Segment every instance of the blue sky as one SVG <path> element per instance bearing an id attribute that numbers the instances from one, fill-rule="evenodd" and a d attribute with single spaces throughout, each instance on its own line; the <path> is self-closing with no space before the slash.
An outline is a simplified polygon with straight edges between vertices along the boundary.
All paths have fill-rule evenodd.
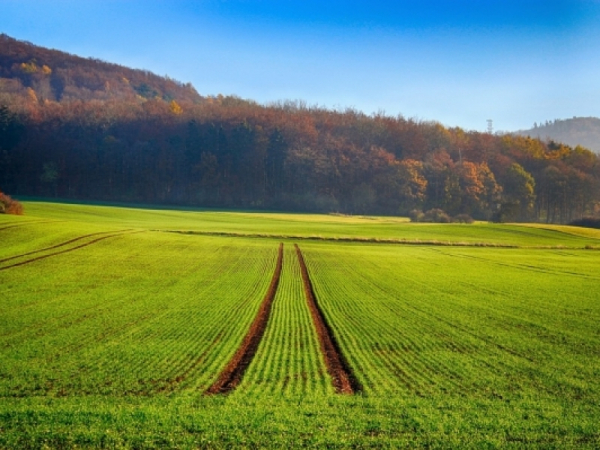
<path id="1" fill-rule="evenodd" d="M 491 118 L 495 129 L 508 131 L 530 127 L 535 122 L 579 116 L 600 116 L 600 0 L 541 1 L 535 0 L 413 0 L 409 1 L 221 0 L 47 0 L 0 0 L 0 32 L 35 44 L 147 70 L 185 82 L 191 82 L 202 95 L 231 94 L 265 103 L 288 99 L 339 109 L 354 108 L 368 113 L 377 112 L 439 122 L 472 130 L 484 130 Z"/>

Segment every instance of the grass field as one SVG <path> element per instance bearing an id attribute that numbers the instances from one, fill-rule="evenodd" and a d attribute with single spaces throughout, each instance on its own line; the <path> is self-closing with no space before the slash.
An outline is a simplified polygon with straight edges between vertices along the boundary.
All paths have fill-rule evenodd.
<path id="1" fill-rule="evenodd" d="M 600 448 L 600 251 L 600 232 L 572 227 L 482 224 L 464 225 L 411 224 L 400 218 L 165 210 L 25 202 L 26 216 L 0 216 L 0 448 L 98 448 L 294 447 L 567 448 Z M 244 340 L 261 307 L 273 275 L 280 242 L 284 243 L 282 272 L 264 333 L 239 385 L 230 394 L 205 395 Z M 294 243 L 301 247 L 317 300 L 333 337 L 362 389 L 351 395 L 337 394 L 307 302 Z"/>
<path id="2" fill-rule="evenodd" d="M 132 228 L 150 230 L 192 232 L 206 235 L 230 233 L 239 236 L 284 238 L 351 239 L 378 240 L 403 240 L 416 243 L 427 241 L 435 243 L 481 243 L 490 245 L 575 247 L 582 248 L 587 245 L 600 247 L 600 230 L 592 230 L 575 227 L 546 225 L 537 227 L 480 223 L 475 226 L 466 224 L 413 224 L 402 218 L 384 217 L 350 217 L 335 215 L 318 215 L 193 211 L 151 210 L 136 208 L 119 208 L 100 206 L 36 203 L 26 203 L 28 216 L 40 217 L 46 220 L 65 221 L 114 228 Z M 23 220 L 33 220 L 32 217 Z"/>

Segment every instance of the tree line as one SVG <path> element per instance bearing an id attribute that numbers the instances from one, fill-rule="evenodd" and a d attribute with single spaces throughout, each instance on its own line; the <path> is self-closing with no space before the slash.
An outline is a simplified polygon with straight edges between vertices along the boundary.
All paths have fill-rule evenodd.
<path id="1" fill-rule="evenodd" d="M 281 102 L 265 106 L 232 96 L 201 97 L 191 85 L 143 71 L 39 47 L 0 34 L 0 152 L 0 188 L 12 194 L 46 196 L 88 200 L 161 203 L 215 207 L 334 212 L 357 214 L 411 214 L 415 217 L 445 217 L 436 212 L 504 221 L 521 220 L 565 222 L 598 212 L 600 198 L 598 156 L 584 148 L 512 135 L 500 136 L 445 127 L 438 123 L 382 115 L 367 115 L 351 109 L 342 111 L 308 106 L 300 102 Z"/>
<path id="2" fill-rule="evenodd" d="M 182 104 L 162 98 L 113 99 L 102 101 L 41 102 L 36 100 L 0 107 L 0 188 L 12 194 L 91 200 L 158 203 L 212 207 L 334 212 L 353 214 L 407 214 L 414 210 L 440 209 L 451 215 L 466 214 L 476 218 L 506 221 L 527 220 L 566 222 L 596 213 L 600 204 L 600 168 L 597 155 L 584 148 L 513 135 L 496 135 L 445 127 L 438 123 L 381 115 L 366 115 L 355 110 L 335 111 L 288 101 L 265 106 L 235 97 L 216 96 Z"/>

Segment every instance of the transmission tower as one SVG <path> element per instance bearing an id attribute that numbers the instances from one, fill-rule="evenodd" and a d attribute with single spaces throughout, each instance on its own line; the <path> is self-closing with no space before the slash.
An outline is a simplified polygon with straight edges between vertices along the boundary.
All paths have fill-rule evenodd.
<path id="1" fill-rule="evenodd" d="M 487 132 L 491 134 L 493 134 L 493 123 L 492 119 L 487 119 Z"/>

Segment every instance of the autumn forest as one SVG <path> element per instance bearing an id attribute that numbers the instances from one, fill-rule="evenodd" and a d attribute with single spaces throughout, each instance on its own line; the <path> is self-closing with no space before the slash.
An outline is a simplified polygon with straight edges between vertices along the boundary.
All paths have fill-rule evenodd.
<path id="1" fill-rule="evenodd" d="M 461 215 L 484 220 L 566 222 L 597 213 L 600 206 L 600 168 L 597 155 L 588 149 L 509 134 L 500 135 L 445 127 L 439 123 L 383 114 L 368 115 L 352 109 L 332 110 L 292 100 L 266 105 L 232 96 L 201 96 L 192 86 L 146 72 L 42 48 L 1 35 L 0 40 L 0 190 L 15 196 L 24 195 L 86 200 L 234 208 L 396 215 L 439 209 L 454 217 Z"/>

